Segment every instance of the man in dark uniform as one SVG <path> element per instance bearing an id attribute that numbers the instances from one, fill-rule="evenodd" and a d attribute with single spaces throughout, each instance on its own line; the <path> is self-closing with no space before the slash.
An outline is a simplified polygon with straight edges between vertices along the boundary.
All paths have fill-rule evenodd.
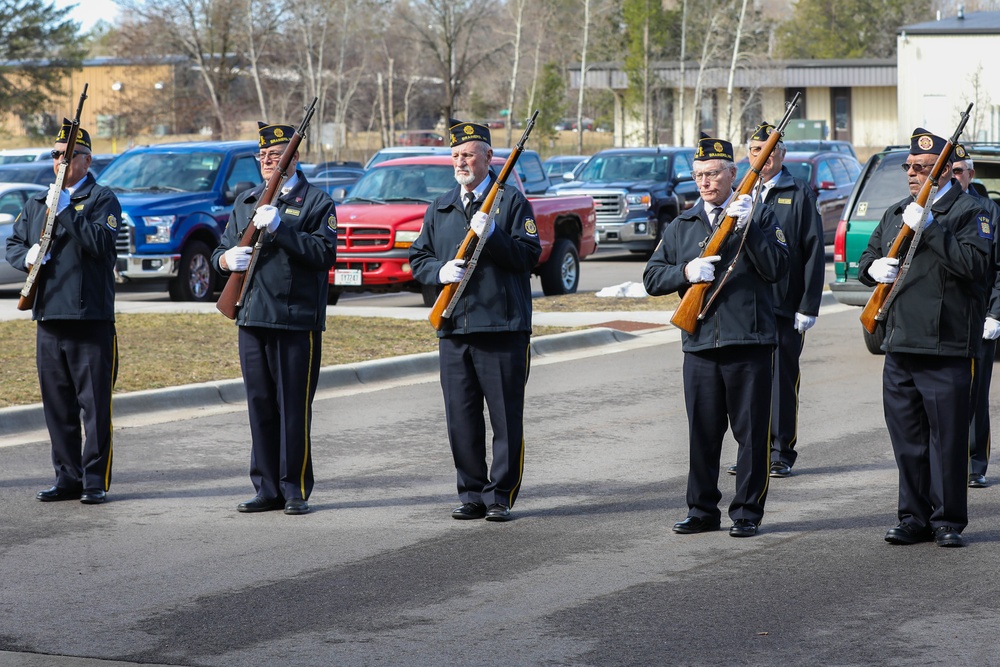
<path id="1" fill-rule="evenodd" d="M 476 266 L 452 314 L 438 331 L 441 374 L 448 434 L 457 473 L 458 494 L 462 505 L 452 511 L 452 518 L 508 521 L 522 482 L 524 453 L 523 410 L 530 351 L 531 309 L 530 273 L 541 253 L 533 211 L 527 199 L 511 184 L 493 204 L 492 217 L 478 208 L 498 177 L 490 169 L 492 154 L 489 129 L 477 123 L 450 122 L 451 149 L 457 187 L 436 199 L 427 209 L 420 235 L 409 250 L 414 277 L 425 285 L 460 283 L 466 274 L 465 261 L 453 259 L 470 227 L 484 245 Z M 492 467 L 488 469 L 486 459 L 486 430 L 482 407 L 485 399 L 493 431 Z"/>
<path id="2" fill-rule="evenodd" d="M 79 500 L 87 504 L 104 503 L 112 474 L 113 440 L 111 396 L 117 371 L 117 342 L 114 322 L 116 241 L 122 209 L 113 191 L 97 184 L 88 171 L 92 160 L 90 133 L 78 128 L 75 147 L 60 191 L 53 183 L 47 196 L 42 193 L 28 200 L 14 224 L 6 246 L 6 258 L 11 265 L 27 271 L 35 262 L 42 262 L 32 316 L 37 321 L 36 360 L 44 413 L 51 441 L 56 485 L 36 493 L 39 501 Z M 39 243 L 49 207 L 58 211 L 49 254 L 39 258 Z M 72 124 L 65 119 L 52 151 L 54 170 L 58 172 Z M 81 413 L 85 438 L 81 437 Z"/>
<path id="3" fill-rule="evenodd" d="M 794 177 L 783 165 L 785 146 L 780 140 L 760 172 L 761 198 L 773 211 L 786 239 L 789 257 L 788 271 L 773 287 L 777 340 L 772 386 L 770 431 L 771 449 L 770 477 L 781 478 L 788 477 L 796 460 L 798 397 L 800 382 L 800 358 L 804 344 L 806 331 L 815 324 L 824 287 L 825 267 L 824 235 L 816 197 L 809 185 Z M 747 142 L 748 153 L 751 158 L 757 158 L 775 126 L 762 122 Z M 737 469 L 733 465 L 727 472 L 734 475 Z"/>
<path id="4" fill-rule="evenodd" d="M 244 302 L 237 315 L 239 352 L 247 396 L 252 443 L 250 473 L 257 495 L 236 508 L 241 512 L 258 512 L 283 509 L 286 514 L 298 515 L 309 512 L 308 499 L 314 484 L 310 433 L 313 401 L 321 363 L 322 333 L 325 329 L 329 269 L 336 262 L 337 226 L 334 202 L 324 191 L 311 185 L 297 168 L 297 151 L 287 169 L 288 177 L 271 205 L 259 205 L 261 196 L 295 131 L 292 126 L 259 124 L 259 159 L 264 183 L 238 196 L 220 245 L 213 254 L 213 262 L 225 273 L 247 270 L 251 247 L 238 247 L 239 238 L 253 226 L 260 231 L 263 242 Z"/>
<path id="5" fill-rule="evenodd" d="M 911 196 L 887 208 L 859 261 L 859 280 L 869 286 L 894 283 L 906 255 L 892 258 L 886 256 L 904 224 L 921 235 L 910 265 L 885 318 L 883 397 L 886 422 L 899 472 L 898 525 L 887 532 L 885 540 L 893 544 L 910 544 L 933 539 L 940 547 L 963 547 L 962 531 L 967 524 L 967 484 L 973 362 L 982 342 L 993 240 L 990 221 L 972 197 L 964 196 L 948 165 L 941 174 L 938 188 L 923 219 L 924 210 L 914 199 L 948 142 L 920 127 L 913 131 L 909 156 L 904 164 Z"/>
<path id="6" fill-rule="evenodd" d="M 718 292 L 693 334 L 682 333 L 684 393 L 689 426 L 690 464 L 687 489 L 688 517 L 672 526 L 674 531 L 683 534 L 719 530 L 720 520 L 718 480 L 723 439 L 729 422 L 738 445 L 735 495 L 729 509 L 731 537 L 755 536 L 762 517 L 768 486 L 769 446 L 768 439 L 773 351 L 777 341 L 771 284 L 782 278 L 789 263 L 783 234 L 769 206 L 753 206 L 748 194 L 732 198 L 736 171 L 731 143 L 702 134 L 696 153 L 693 174 L 701 197 L 694 207 L 675 218 L 665 229 L 662 240 L 647 265 L 642 279 L 649 295 L 683 294 L 694 283 L 715 282 L 716 267 L 735 267 L 724 283 L 713 287 Z M 736 218 L 736 229 L 722 245 L 719 255 L 700 257 L 701 249 L 724 215 Z"/>
<path id="7" fill-rule="evenodd" d="M 969 437 L 970 453 L 968 487 L 973 488 L 986 488 L 986 477 L 991 445 L 990 418 L 989 413 L 990 405 L 989 398 L 997 341 L 1000 334 L 1000 248 L 995 235 L 997 222 L 1000 218 L 1000 208 L 990 199 L 981 195 L 970 185 L 975 176 L 974 162 L 960 143 L 955 148 L 952 172 L 962 191 L 976 198 L 976 202 L 989 217 L 994 236 L 993 259 L 987 280 L 990 290 L 981 348 L 977 356 L 973 377 L 973 414 L 971 419 Z"/>

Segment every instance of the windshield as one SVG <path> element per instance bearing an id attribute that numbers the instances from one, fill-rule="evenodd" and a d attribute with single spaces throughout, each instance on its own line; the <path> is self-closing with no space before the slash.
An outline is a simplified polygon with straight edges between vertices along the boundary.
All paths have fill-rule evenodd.
<path id="1" fill-rule="evenodd" d="M 664 181 L 668 180 L 670 157 L 666 155 L 612 155 L 604 156 L 596 155 L 589 160 L 577 179 L 581 181 L 597 182 L 632 181 L 647 180 Z"/>
<path id="2" fill-rule="evenodd" d="M 786 167 L 793 177 L 797 178 L 808 184 L 811 184 L 812 172 L 813 166 L 811 162 L 795 162 L 785 161 L 782 166 Z"/>
<path id="3" fill-rule="evenodd" d="M 0 164 L 11 164 L 33 162 L 37 160 L 37 154 L 24 154 L 22 155 L 0 155 Z"/>
<path id="4" fill-rule="evenodd" d="M 454 169 L 449 165 L 402 165 L 396 166 L 380 167 L 369 171 L 353 188 L 347 202 L 362 200 L 378 202 L 395 201 L 399 202 L 406 201 L 429 202 L 456 187 L 457 183 L 454 177 Z"/>
<path id="5" fill-rule="evenodd" d="M 182 192 L 203 192 L 212 190 L 224 157 L 220 154 L 208 152 L 180 153 L 137 152 L 124 154 L 100 174 L 99 182 L 119 192 L 148 191 L 164 190 Z"/>
<path id="6" fill-rule="evenodd" d="M 858 185 L 858 193 L 849 219 L 853 221 L 860 219 L 880 221 L 885 209 L 908 196 L 910 192 L 907 183 L 906 175 L 900 167 L 909 155 L 906 151 L 872 156 L 872 162 L 866 170 L 866 180 Z"/>

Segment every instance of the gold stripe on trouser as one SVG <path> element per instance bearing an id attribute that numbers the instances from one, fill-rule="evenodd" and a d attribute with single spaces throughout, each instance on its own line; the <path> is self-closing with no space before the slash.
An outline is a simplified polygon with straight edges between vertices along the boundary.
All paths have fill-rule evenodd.
<path id="1" fill-rule="evenodd" d="M 970 358 L 971 366 L 970 391 L 969 401 L 969 405 L 973 406 L 973 414 L 975 409 L 977 396 L 973 395 L 972 390 L 975 385 L 976 371 L 976 357 Z M 971 463 L 972 457 L 971 452 L 971 448 L 968 446 L 966 447 L 967 459 L 966 472 L 971 471 Z M 970 430 L 970 436 L 972 430 L 974 427 L 970 420 L 969 424 Z"/>
<path id="2" fill-rule="evenodd" d="M 110 394 L 108 398 L 109 422 L 109 449 L 107 457 L 107 463 L 104 478 L 104 491 L 109 490 L 112 466 L 113 454 L 113 400 Z M 116 379 L 118 370 L 118 356 L 117 335 L 113 335 L 112 381 L 109 391 L 113 396 L 114 380 Z"/>
<path id="3" fill-rule="evenodd" d="M 314 341 L 315 331 L 310 331 L 309 336 L 309 362 L 307 368 L 307 380 L 305 396 L 304 415 L 304 454 L 302 466 L 300 473 L 300 490 L 302 499 L 306 498 L 305 480 L 305 476 L 310 454 L 310 430 L 311 426 L 309 418 L 310 403 L 309 398 L 311 390 L 312 376 L 312 360 L 314 352 Z"/>
<path id="4" fill-rule="evenodd" d="M 768 429 L 766 441 L 767 445 L 765 453 L 766 458 L 765 477 L 765 484 L 760 495 L 757 497 L 757 503 L 762 504 L 768 490 L 770 477 L 769 472 L 770 468 L 771 444 L 772 440 L 771 435 L 771 420 L 768 416 Z M 768 415 L 773 414 L 773 407 L 774 393 L 769 391 L 771 403 L 769 404 Z M 772 348 L 772 381 L 773 383 L 774 363 L 776 348 Z"/>
<path id="5" fill-rule="evenodd" d="M 525 392 L 522 392 L 521 417 L 521 427 L 522 433 L 520 459 L 518 463 L 519 467 L 518 482 L 509 493 L 507 506 L 512 508 L 514 499 L 521 484 L 523 477 L 525 450 L 524 429 L 523 425 L 524 421 L 524 396 Z M 529 337 L 529 343 L 525 352 L 526 358 L 525 387 L 530 373 L 530 334 Z"/>

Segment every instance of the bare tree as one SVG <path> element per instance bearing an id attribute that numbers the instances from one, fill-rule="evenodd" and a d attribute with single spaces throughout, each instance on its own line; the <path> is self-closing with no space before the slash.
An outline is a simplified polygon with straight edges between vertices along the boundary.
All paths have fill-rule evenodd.
<path id="1" fill-rule="evenodd" d="M 586 87 L 587 62 L 591 16 L 591 0 L 583 0 L 584 10 L 584 17 L 582 41 L 581 54 L 581 63 L 580 82 L 578 94 L 577 109 L 578 154 L 583 154 L 583 112 L 584 94 Z"/>
<path id="2" fill-rule="evenodd" d="M 282 9 L 280 0 L 276 2 L 272 0 L 246 0 L 245 24 L 243 30 L 246 40 L 246 49 L 259 107 L 260 118 L 266 122 L 268 118 L 268 107 L 261 78 L 260 67 L 262 52 L 270 38 L 277 34 Z"/>
<path id="3" fill-rule="evenodd" d="M 513 139 L 513 125 L 515 97 L 516 93 L 521 52 L 521 45 L 524 23 L 524 13 L 529 0 L 511 0 L 509 6 L 514 22 L 515 29 L 512 44 L 513 55 L 512 53 L 511 78 L 507 100 L 506 145 L 511 146 Z"/>
<path id="4" fill-rule="evenodd" d="M 505 48 L 506 44 L 495 44 L 491 28 L 497 17 L 496 4 L 490 0 L 415 0 L 408 5 L 401 6 L 400 17 L 408 24 L 411 37 L 426 56 L 443 81 L 445 89 L 444 114 L 449 118 L 453 116 L 457 101 L 469 85 L 473 74 L 484 64 Z"/>

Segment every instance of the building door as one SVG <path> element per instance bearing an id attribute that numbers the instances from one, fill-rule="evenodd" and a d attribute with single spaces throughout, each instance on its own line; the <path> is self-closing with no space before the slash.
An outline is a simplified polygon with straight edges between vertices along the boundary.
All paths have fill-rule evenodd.
<path id="1" fill-rule="evenodd" d="M 851 134 L 851 103 L 850 88 L 831 88 L 831 101 L 832 105 L 831 114 L 833 121 L 832 135 L 830 139 L 835 140 L 852 141 Z"/>

